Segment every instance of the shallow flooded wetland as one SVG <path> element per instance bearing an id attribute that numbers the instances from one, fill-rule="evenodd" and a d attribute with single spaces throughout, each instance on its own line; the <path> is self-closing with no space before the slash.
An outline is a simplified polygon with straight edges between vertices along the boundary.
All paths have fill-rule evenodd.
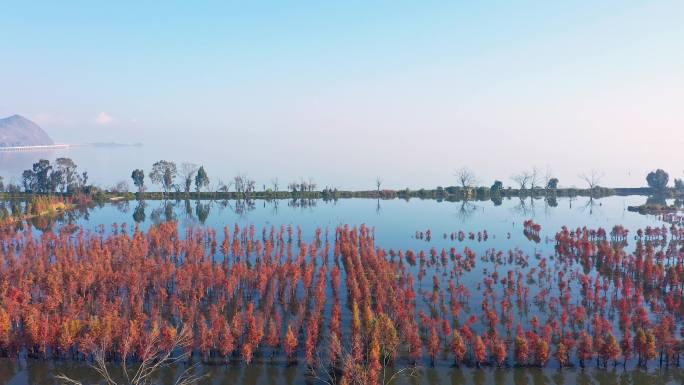
<path id="1" fill-rule="evenodd" d="M 123 362 L 131 375 L 147 360 L 169 364 L 153 375 L 171 385 L 188 368 L 206 384 L 293 384 L 314 383 L 379 384 L 391 382 L 401 384 L 678 384 L 682 382 L 683 325 L 684 219 L 676 214 L 657 216 L 628 212 L 626 207 L 641 203 L 643 196 L 598 198 L 505 199 L 497 204 L 490 201 L 384 200 L 371 199 L 251 201 L 129 201 L 65 213 L 56 219 L 21 222 L 0 231 L 0 382 L 10 384 L 55 384 L 60 374 L 88 383 L 102 382 L 102 376 L 90 367 L 101 362 L 113 379 L 124 378 Z"/>

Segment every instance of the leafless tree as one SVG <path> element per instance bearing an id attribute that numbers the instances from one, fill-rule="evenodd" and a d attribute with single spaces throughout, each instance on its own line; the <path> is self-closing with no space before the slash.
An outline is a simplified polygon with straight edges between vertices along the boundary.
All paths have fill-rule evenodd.
<path id="1" fill-rule="evenodd" d="M 223 181 L 219 179 L 215 188 L 212 189 L 218 192 L 222 192 L 225 193 L 229 191 L 232 185 L 232 182 L 227 183 L 227 184 L 223 182 Z"/>
<path id="2" fill-rule="evenodd" d="M 603 177 L 603 173 L 597 172 L 596 170 L 592 170 L 588 173 L 589 174 L 585 173 L 578 176 L 587 184 L 589 189 L 593 191 L 595 188 L 599 187 L 599 183 L 600 184 Z"/>
<path id="3" fill-rule="evenodd" d="M 595 210 L 596 211 L 601 212 L 600 208 L 602 204 L 598 203 L 598 199 L 594 200 L 593 194 L 590 194 L 585 204 L 578 209 L 583 212 L 589 211 L 589 215 L 593 215 Z"/>
<path id="4" fill-rule="evenodd" d="M 192 345 L 192 335 L 190 329 L 184 326 L 176 334 L 168 344 L 163 342 L 161 333 L 158 328 L 153 329 L 143 348 L 136 369 L 129 368 L 128 359 L 133 345 L 129 339 L 124 340 L 121 367 L 124 378 L 120 380 L 116 379 L 111 375 L 107 364 L 106 353 L 110 345 L 110 341 L 103 341 L 98 345 L 93 347 L 94 362 L 90 365 L 106 385 L 162 385 L 160 381 L 153 378 L 162 369 L 172 367 L 187 359 Z M 174 385 L 196 385 L 204 376 L 194 375 L 197 365 L 193 365 L 184 370 L 174 383 Z M 80 381 L 59 373 L 55 378 L 64 385 L 84 385 Z"/>
<path id="5" fill-rule="evenodd" d="M 380 215 L 381 210 L 380 197 L 380 190 L 382 183 L 382 179 L 379 175 L 378 177 L 377 175 L 375 183 L 378 195 L 377 197 L 376 212 L 377 215 Z"/>
<path id="6" fill-rule="evenodd" d="M 539 170 L 536 166 L 534 166 L 531 171 L 529 175 L 530 175 L 530 186 L 532 190 L 533 190 L 538 187 L 538 185 L 540 181 L 541 174 Z"/>
<path id="7" fill-rule="evenodd" d="M 300 185 L 298 182 L 294 181 L 288 183 L 288 191 L 289 189 L 292 193 L 296 193 L 299 189 Z"/>
<path id="8" fill-rule="evenodd" d="M 526 190 L 532 179 L 532 175 L 528 172 L 524 171 L 519 174 L 512 176 L 511 178 L 514 182 L 518 184 L 520 190 Z"/>
<path id="9" fill-rule="evenodd" d="M 458 183 L 464 188 L 473 187 L 478 181 L 474 173 L 470 169 L 466 167 L 461 167 L 463 168 L 458 169 L 454 175 L 457 179 Z"/>
<path id="10" fill-rule="evenodd" d="M 279 181 L 277 177 L 275 179 L 274 177 L 271 181 L 272 188 L 275 193 L 277 193 L 279 188 Z"/>
<path id="11" fill-rule="evenodd" d="M 456 215 L 460 221 L 464 223 L 477 211 L 479 207 L 466 199 L 462 201 L 458 211 Z"/>
<path id="12" fill-rule="evenodd" d="M 524 197 L 520 197 L 519 203 L 511 208 L 511 211 L 515 213 L 519 216 L 524 218 L 535 217 L 535 208 L 534 201 L 533 197 L 530 197 L 530 204 L 528 205 Z"/>
<path id="13" fill-rule="evenodd" d="M 243 174 L 239 174 L 233 178 L 233 182 L 236 193 L 241 194 L 244 198 L 249 199 L 252 193 L 256 192 L 255 191 L 256 182 L 248 177 L 247 175 Z"/>
<path id="14" fill-rule="evenodd" d="M 244 192 L 246 187 L 245 182 L 246 177 L 242 175 L 238 175 L 233 178 L 233 182 L 235 190 L 238 193 L 242 193 Z"/>
<path id="15" fill-rule="evenodd" d="M 278 214 L 279 206 L 279 201 L 278 199 L 274 199 L 271 201 L 272 205 L 272 212 L 275 216 L 276 215 Z"/>
<path id="16" fill-rule="evenodd" d="M 129 186 L 127 182 L 125 181 L 120 181 L 110 188 L 111 192 L 117 194 L 125 194 L 129 192 Z"/>
<path id="17" fill-rule="evenodd" d="M 245 181 L 245 193 L 248 197 L 253 193 L 255 192 L 256 181 L 252 180 L 253 179 L 246 178 Z"/>
<path id="18" fill-rule="evenodd" d="M 548 189 L 550 181 L 554 178 L 553 173 L 553 172 L 550 168 L 546 168 L 546 170 L 543 177 L 544 188 L 547 189 Z"/>
<path id="19" fill-rule="evenodd" d="M 186 162 L 181 164 L 181 177 L 183 178 L 184 188 L 185 193 L 188 193 L 191 189 L 195 173 L 196 173 L 199 168 L 196 164 Z"/>

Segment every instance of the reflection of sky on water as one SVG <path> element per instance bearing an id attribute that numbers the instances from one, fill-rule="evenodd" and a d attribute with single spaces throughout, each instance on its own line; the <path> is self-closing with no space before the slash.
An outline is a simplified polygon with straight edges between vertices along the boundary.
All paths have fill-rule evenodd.
<path id="1" fill-rule="evenodd" d="M 144 229 L 157 222 L 170 218 L 176 219 L 182 227 L 203 225 L 198 218 L 206 217 L 203 224 L 219 229 L 237 224 L 241 226 L 254 225 L 259 232 L 263 227 L 287 225 L 301 226 L 305 239 L 310 239 L 316 228 L 329 229 L 332 233 L 339 224 L 374 226 L 378 246 L 397 249 L 463 246 L 467 245 L 479 252 L 492 248 L 508 250 L 517 247 L 529 253 L 543 250 L 552 251 L 553 242 L 545 243 L 545 239 L 552 241 L 555 234 L 564 224 L 572 229 L 583 226 L 592 228 L 603 227 L 609 230 L 615 225 L 619 224 L 631 229 L 633 235 L 637 228 L 658 224 L 657 218 L 627 211 L 627 206 L 641 204 L 646 198 L 637 196 L 623 197 L 615 196 L 591 200 L 585 197 L 559 198 L 556 207 L 551 207 L 542 199 L 526 199 L 523 203 L 519 198 L 504 199 L 500 206 L 495 206 L 491 201 L 453 202 L 413 199 L 409 200 L 340 199 L 336 202 L 312 201 L 305 208 L 282 199 L 276 203 L 259 200 L 252 202 L 251 209 L 242 202 L 230 201 L 147 201 L 142 208 L 137 200 L 90 210 L 88 221 L 81 219 L 77 223 L 91 229 L 101 225 L 108 227 L 114 223 L 127 223 L 131 229 L 135 223 L 134 216 L 140 221 L 143 211 L 145 220 L 139 224 Z M 467 239 L 461 243 L 442 237 L 460 230 L 477 232 L 487 230 L 490 239 L 486 242 Z M 530 217 L 542 226 L 540 245 L 529 241 L 523 235 L 522 222 Z M 431 229 L 433 236 L 430 243 L 415 238 L 415 232 Z M 464 204 L 467 211 L 464 215 Z"/>

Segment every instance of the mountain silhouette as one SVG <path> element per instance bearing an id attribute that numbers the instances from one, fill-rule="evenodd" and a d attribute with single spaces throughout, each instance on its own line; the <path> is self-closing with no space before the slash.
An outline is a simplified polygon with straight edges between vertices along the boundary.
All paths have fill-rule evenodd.
<path id="1" fill-rule="evenodd" d="M 49 136 L 40 126 L 28 119 L 20 115 L 14 115 L 6 118 L 0 119 L 0 147 L 28 146 L 49 145 L 53 145 L 54 141 Z"/>

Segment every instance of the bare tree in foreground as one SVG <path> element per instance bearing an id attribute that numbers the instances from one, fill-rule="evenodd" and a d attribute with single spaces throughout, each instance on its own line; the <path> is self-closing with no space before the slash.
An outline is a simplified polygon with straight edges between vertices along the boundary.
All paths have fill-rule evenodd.
<path id="1" fill-rule="evenodd" d="M 375 183 L 377 190 L 378 194 L 380 191 L 380 190 L 382 183 L 383 182 L 381 177 L 379 175 L 376 179 Z"/>
<path id="2" fill-rule="evenodd" d="M 139 357 L 140 361 L 136 369 L 132 371 L 127 362 L 127 358 L 131 352 L 132 346 L 130 339 L 126 338 L 123 342 L 124 350 L 121 365 L 124 379 L 117 380 L 112 377 L 107 366 L 106 354 L 109 343 L 105 340 L 98 346 L 94 346 L 93 350 L 94 362 L 90 365 L 97 373 L 105 385 L 161 385 L 162 383 L 153 378 L 162 369 L 169 368 L 187 359 L 192 345 L 192 336 L 189 328 L 183 327 L 179 332 L 172 328 L 169 339 L 163 338 L 159 328 L 154 328 L 145 344 Z M 204 377 L 193 374 L 198 365 L 193 365 L 184 370 L 174 383 L 174 385 L 195 385 Z M 56 378 L 61 384 L 82 385 L 84 383 L 60 373 Z"/>

